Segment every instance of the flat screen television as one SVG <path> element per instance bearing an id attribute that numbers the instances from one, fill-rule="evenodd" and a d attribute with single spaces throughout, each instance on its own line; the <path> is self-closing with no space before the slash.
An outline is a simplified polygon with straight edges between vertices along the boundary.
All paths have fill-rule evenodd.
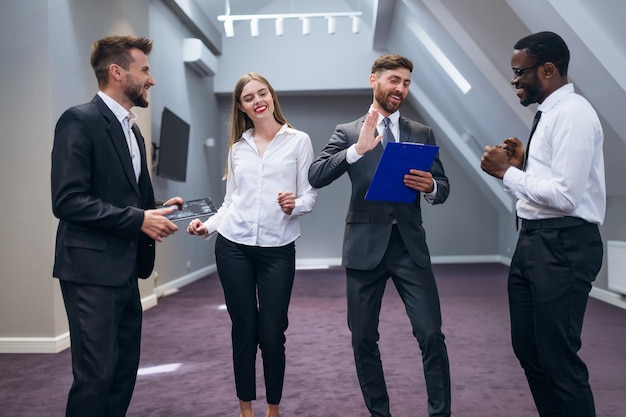
<path id="1" fill-rule="evenodd" d="M 185 182 L 186 178 L 190 125 L 166 107 L 164 107 L 162 114 L 160 136 L 157 155 L 157 175 L 161 177 L 180 182 Z"/>

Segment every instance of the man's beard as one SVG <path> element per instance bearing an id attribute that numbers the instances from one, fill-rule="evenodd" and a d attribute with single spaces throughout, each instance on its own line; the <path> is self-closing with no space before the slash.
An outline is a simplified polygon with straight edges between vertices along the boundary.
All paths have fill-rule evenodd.
<path id="1" fill-rule="evenodd" d="M 538 103 L 544 95 L 543 89 L 537 80 L 537 76 L 534 79 L 522 86 L 524 93 L 520 102 L 523 106 L 527 106 L 534 103 Z"/>
<path id="2" fill-rule="evenodd" d="M 396 104 L 397 103 L 390 103 L 388 99 L 392 94 L 386 92 L 381 89 L 377 88 L 375 92 L 375 99 L 379 104 L 382 109 L 389 114 L 391 114 L 395 112 L 399 109 L 405 99 L 403 97 L 400 102 Z"/>
<path id="3" fill-rule="evenodd" d="M 147 100 L 144 98 L 143 93 L 144 90 L 143 85 L 139 86 L 140 85 L 134 84 L 131 80 L 127 80 L 130 81 L 125 85 L 124 92 L 127 98 L 132 102 L 134 106 L 142 107 L 143 108 L 147 108 L 149 104 Z"/>

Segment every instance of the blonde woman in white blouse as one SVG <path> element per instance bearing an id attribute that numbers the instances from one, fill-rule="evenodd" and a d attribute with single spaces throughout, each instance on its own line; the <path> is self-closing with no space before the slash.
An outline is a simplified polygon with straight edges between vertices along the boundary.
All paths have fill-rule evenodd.
<path id="1" fill-rule="evenodd" d="M 314 156 L 309 135 L 293 128 L 283 116 L 275 91 L 266 79 L 255 73 L 247 73 L 237 83 L 233 93 L 231 117 L 231 128 L 226 169 L 226 192 L 223 203 L 216 214 L 203 223 L 197 219 L 192 220 L 187 229 L 190 234 L 207 237 L 217 232 L 215 247 L 216 264 L 232 323 L 232 344 L 236 390 L 242 417 L 253 417 L 252 400 L 256 400 L 255 367 L 257 346 L 262 352 L 267 402 L 267 417 L 278 417 L 285 370 L 285 334 L 288 324 L 288 309 L 295 272 L 295 241 L 300 235 L 299 216 L 310 212 L 315 205 L 316 191 L 308 182 L 308 170 Z"/>

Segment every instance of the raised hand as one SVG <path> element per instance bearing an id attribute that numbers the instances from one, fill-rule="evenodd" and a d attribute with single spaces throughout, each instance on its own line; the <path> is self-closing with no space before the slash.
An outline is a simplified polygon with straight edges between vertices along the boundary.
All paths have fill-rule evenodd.
<path id="1" fill-rule="evenodd" d="M 362 155 L 375 148 L 382 139 L 382 135 L 375 136 L 377 122 L 378 120 L 378 111 L 372 110 L 366 117 L 360 132 L 355 148 L 358 154 Z"/>

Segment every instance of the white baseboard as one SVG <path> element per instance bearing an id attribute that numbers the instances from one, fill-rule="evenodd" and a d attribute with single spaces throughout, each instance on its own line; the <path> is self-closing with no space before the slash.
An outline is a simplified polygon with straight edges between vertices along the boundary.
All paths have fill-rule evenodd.
<path id="1" fill-rule="evenodd" d="M 626 309 L 626 296 L 622 295 L 606 290 L 594 287 L 593 286 L 589 295 L 593 298 L 602 301 L 617 307 L 624 309 Z"/>
<path id="2" fill-rule="evenodd" d="M 0 338 L 0 353 L 58 353 L 70 347 L 70 343 L 69 332 L 65 332 L 55 337 L 12 337 Z M 160 286 L 155 287 L 154 293 L 143 297 L 141 301 L 143 311 L 148 310 L 158 304 L 158 297 L 165 296 L 177 292 L 179 288 L 189 284 L 211 273 L 216 271 L 216 267 L 212 265 Z"/>
<path id="3" fill-rule="evenodd" d="M 458 256 L 435 256 L 431 257 L 431 264 L 449 264 L 472 263 L 499 263 L 507 265 L 511 264 L 510 263 L 510 259 L 499 255 L 462 255 Z"/>
<path id="4" fill-rule="evenodd" d="M 0 338 L 0 353 L 54 353 L 58 353 L 70 347 L 69 331 L 55 337 L 46 337 Z"/>
<path id="5" fill-rule="evenodd" d="M 468 255 L 466 256 L 433 256 L 430 261 L 434 264 L 448 264 L 471 263 L 499 263 L 507 265 L 510 265 L 510 259 L 499 255 Z M 304 259 L 296 261 L 296 269 L 313 269 L 317 267 L 322 268 L 328 267 L 341 266 L 341 258 L 317 258 L 313 259 Z"/>
<path id="6" fill-rule="evenodd" d="M 154 292 L 156 297 L 158 298 L 170 295 L 177 292 L 181 288 L 194 282 L 216 271 L 217 269 L 214 263 L 213 264 L 195 271 L 190 274 L 181 277 L 177 279 L 173 280 L 161 285 L 157 285 Z"/>
<path id="7" fill-rule="evenodd" d="M 314 269 L 318 268 L 320 269 L 337 266 L 341 266 L 341 258 L 311 258 L 309 259 L 296 259 L 296 269 Z"/>
<path id="8" fill-rule="evenodd" d="M 145 311 L 151 308 L 156 306 L 158 302 L 157 301 L 157 297 L 155 293 L 142 297 L 141 301 L 142 307 L 142 311 Z"/>

